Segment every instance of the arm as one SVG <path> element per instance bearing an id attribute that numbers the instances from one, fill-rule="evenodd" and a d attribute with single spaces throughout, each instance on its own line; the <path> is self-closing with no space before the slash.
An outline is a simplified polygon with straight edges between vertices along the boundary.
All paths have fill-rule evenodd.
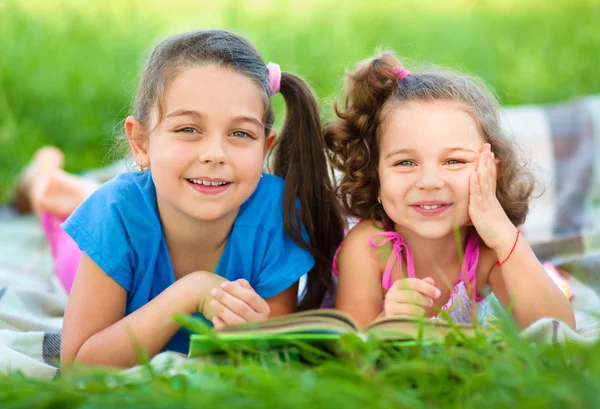
<path id="1" fill-rule="evenodd" d="M 127 292 L 102 270 L 93 260 L 83 253 L 80 264 L 66 310 L 64 319 L 61 352 L 61 367 L 68 370 L 74 359 L 85 364 L 121 367 L 130 367 L 139 363 L 133 345 L 134 340 L 151 356 L 156 355 L 181 327 L 171 319 L 171 315 L 179 313 L 191 314 L 196 312 L 207 298 L 211 289 L 219 285 L 224 279 L 212 273 L 202 272 L 191 273 L 177 281 L 154 299 L 138 310 L 125 317 Z"/>
<path id="2" fill-rule="evenodd" d="M 575 326 L 574 314 L 567 299 L 546 273 L 526 241 L 520 237 L 516 243 L 517 231 L 501 206 L 496 196 L 496 188 L 497 178 L 495 160 L 489 144 L 485 144 L 478 160 L 477 169 L 470 177 L 469 215 L 478 233 L 487 246 L 494 251 L 497 259 L 502 261 L 502 266 L 493 266 L 488 279 L 490 286 L 502 304 L 506 307 L 512 306 L 514 317 L 520 327 L 525 327 L 540 318 L 545 317 L 560 319 L 572 327 Z"/>
<path id="3" fill-rule="evenodd" d="M 357 321 L 360 326 L 366 326 L 382 314 L 383 291 L 381 284 L 380 264 L 376 252 L 371 250 L 368 245 L 368 239 L 370 232 L 368 222 L 361 222 L 349 232 L 342 245 L 338 258 L 338 269 L 339 273 L 336 303 L 336 309 L 349 314 Z"/>
<path id="4" fill-rule="evenodd" d="M 500 266 L 494 265 L 489 277 L 489 283 L 494 293 L 505 308 L 512 308 L 512 313 L 517 323 L 521 328 L 525 328 L 540 318 L 545 317 L 559 319 L 575 329 L 575 320 L 574 313 L 568 300 L 544 270 L 542 266 L 529 246 L 523 238 L 519 237 L 516 247 L 508 259 Z M 502 246 L 496 253 L 499 260 L 504 260 L 512 248 L 517 232 L 515 227 L 512 242 L 508 242 L 506 246 Z"/>
<path id="5" fill-rule="evenodd" d="M 269 317 L 275 317 L 287 315 L 296 312 L 298 300 L 298 281 L 291 286 L 287 289 L 276 295 L 266 300 L 266 301 L 269 306 L 270 312 Z"/>

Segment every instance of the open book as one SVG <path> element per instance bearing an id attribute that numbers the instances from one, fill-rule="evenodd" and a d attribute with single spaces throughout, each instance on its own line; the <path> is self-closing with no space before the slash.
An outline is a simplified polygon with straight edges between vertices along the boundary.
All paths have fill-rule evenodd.
<path id="1" fill-rule="evenodd" d="M 247 347 L 274 348 L 301 343 L 312 344 L 321 344 L 337 340 L 345 334 L 354 333 L 363 338 L 371 334 L 380 341 L 403 342 L 419 339 L 442 342 L 448 334 L 453 333 L 461 337 L 474 337 L 476 330 L 475 326 L 464 324 L 451 324 L 441 320 L 418 319 L 409 317 L 395 317 L 381 319 L 362 329 L 350 316 L 337 310 L 329 309 L 319 309 L 306 311 L 269 319 L 261 322 L 241 324 L 228 326 L 219 330 L 212 330 L 207 334 L 191 334 L 189 358 L 228 349 L 234 349 Z"/>

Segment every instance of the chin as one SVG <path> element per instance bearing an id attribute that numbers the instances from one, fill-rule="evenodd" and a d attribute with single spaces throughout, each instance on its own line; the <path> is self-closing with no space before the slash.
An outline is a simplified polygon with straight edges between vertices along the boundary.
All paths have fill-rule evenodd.
<path id="1" fill-rule="evenodd" d="M 206 211 L 206 210 L 199 213 L 193 214 L 193 216 L 196 220 L 206 222 L 210 222 L 218 220 L 223 218 L 230 214 L 232 210 L 222 209 L 212 211 L 210 210 Z"/>
<path id="2" fill-rule="evenodd" d="M 411 230 L 422 238 L 433 240 L 444 238 L 454 234 L 452 228 L 444 227 L 438 227 L 422 226 L 424 227 L 419 227 L 411 229 Z"/>

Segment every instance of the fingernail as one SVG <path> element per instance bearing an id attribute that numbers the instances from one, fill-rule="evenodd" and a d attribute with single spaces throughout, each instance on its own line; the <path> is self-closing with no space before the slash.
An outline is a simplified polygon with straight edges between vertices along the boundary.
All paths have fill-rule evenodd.
<path id="1" fill-rule="evenodd" d="M 219 291 L 216 287 L 215 289 L 211 290 L 211 295 L 215 296 Z"/>
<path id="2" fill-rule="evenodd" d="M 437 290 L 435 293 L 435 298 L 439 298 L 441 294 L 440 290 Z"/>
<path id="3" fill-rule="evenodd" d="M 214 307 L 218 305 L 216 300 L 211 300 L 210 304 L 212 308 L 213 307 Z"/>
<path id="4" fill-rule="evenodd" d="M 220 287 L 224 289 L 228 286 L 229 283 L 228 282 L 224 282 L 222 283 L 221 283 Z"/>

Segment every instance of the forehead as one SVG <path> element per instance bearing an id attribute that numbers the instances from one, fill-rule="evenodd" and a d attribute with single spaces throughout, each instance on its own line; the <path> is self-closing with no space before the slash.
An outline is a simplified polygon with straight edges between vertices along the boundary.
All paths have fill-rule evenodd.
<path id="1" fill-rule="evenodd" d="M 475 120 L 467 110 L 465 105 L 453 102 L 408 102 L 389 108 L 382 125 L 380 137 L 380 149 L 382 153 L 394 149 L 407 149 L 422 150 L 430 152 L 441 150 L 451 147 L 468 147 L 474 149 L 480 149 L 485 142 Z"/>
<path id="2" fill-rule="evenodd" d="M 164 104 L 165 114 L 178 110 L 194 110 L 208 116 L 217 118 L 244 115 L 251 115 L 260 119 L 264 116 L 265 106 L 265 92 L 256 83 L 246 76 L 233 70 L 212 65 L 188 67 L 180 72 L 169 85 L 164 96 Z"/>

